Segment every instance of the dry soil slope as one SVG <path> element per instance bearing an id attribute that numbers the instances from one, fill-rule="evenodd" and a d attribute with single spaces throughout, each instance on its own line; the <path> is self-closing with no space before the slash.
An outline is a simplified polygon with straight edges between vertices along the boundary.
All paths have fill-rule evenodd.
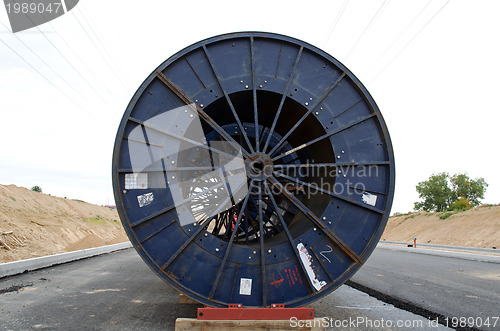
<path id="1" fill-rule="evenodd" d="M 428 243 L 477 247 L 500 247 L 500 206 L 481 206 L 470 210 L 456 213 L 445 219 L 440 219 L 440 215 L 445 213 L 435 213 L 421 212 L 398 216 L 389 218 L 388 224 L 381 238 L 385 240 L 413 242 L 413 237 L 417 237 L 417 243 Z"/>
<path id="2" fill-rule="evenodd" d="M 49 196 L 12 185 L 6 186 L 0 184 L 0 238 L 11 250 L 0 244 L 0 263 L 116 243 L 128 241 L 123 230 L 116 210 L 90 204 L 85 202 Z M 485 206 L 454 214 L 446 219 L 439 219 L 440 213 L 430 213 L 422 212 L 399 216 L 390 218 L 382 239 L 411 242 L 414 237 L 419 238 L 417 242 L 480 247 L 500 247 L 500 206 Z"/>
<path id="3" fill-rule="evenodd" d="M 0 239 L 8 246 L 10 250 L 0 243 L 0 263 L 82 249 L 128 241 L 124 232 L 116 210 L 79 201 L 50 196 L 46 194 L 34 192 L 14 185 L 0 185 Z"/>

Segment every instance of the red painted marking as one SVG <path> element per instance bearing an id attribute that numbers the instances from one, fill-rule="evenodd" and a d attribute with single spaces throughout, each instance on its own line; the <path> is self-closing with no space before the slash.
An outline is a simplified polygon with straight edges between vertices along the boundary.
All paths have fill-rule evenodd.
<path id="1" fill-rule="evenodd" d="M 299 271 L 298 270 L 297 266 L 294 268 L 296 269 L 296 273 L 298 277 L 301 284 L 302 284 L 302 282 Z"/>
<path id="2" fill-rule="evenodd" d="M 298 283 L 299 280 L 296 273 L 296 270 L 292 270 L 294 280 L 295 279 Z"/>
<path id="3" fill-rule="evenodd" d="M 289 269 L 284 270 L 287 272 L 287 275 L 290 283 L 291 280 L 291 285 L 289 286 L 294 285 L 295 285 L 295 282 L 294 277 L 292 273 L 292 271 L 293 270 Z"/>
<path id="4" fill-rule="evenodd" d="M 288 272 L 288 269 L 285 269 L 285 271 L 290 288 L 292 285 L 290 280 L 290 276 Z"/>
<path id="5" fill-rule="evenodd" d="M 272 282 L 271 281 L 271 285 L 276 285 L 281 283 L 285 280 L 282 278 L 281 279 L 275 280 Z"/>

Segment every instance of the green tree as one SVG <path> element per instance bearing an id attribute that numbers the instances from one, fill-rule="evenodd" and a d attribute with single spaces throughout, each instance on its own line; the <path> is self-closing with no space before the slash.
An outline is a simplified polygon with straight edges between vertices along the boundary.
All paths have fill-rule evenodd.
<path id="1" fill-rule="evenodd" d="M 419 194 L 419 198 L 424 200 L 420 202 L 415 202 L 414 206 L 415 210 L 436 211 L 446 211 L 452 202 L 453 202 L 452 191 L 448 184 L 449 180 L 449 175 L 446 171 L 438 174 L 434 174 L 426 181 L 419 182 L 416 189 Z"/>
<path id="2" fill-rule="evenodd" d="M 452 191 L 454 192 L 454 200 L 465 199 L 474 207 L 480 205 L 480 199 L 484 199 L 484 194 L 488 185 L 483 178 L 479 178 L 473 179 L 469 178 L 465 172 L 464 174 L 456 174 L 452 176 L 450 180 L 451 184 Z"/>
<path id="3" fill-rule="evenodd" d="M 459 198 L 459 199 L 452 203 L 452 204 L 449 209 L 455 211 L 462 211 L 467 210 L 473 207 L 470 202 L 466 199 L 462 198 Z"/>
<path id="4" fill-rule="evenodd" d="M 41 187 L 37 186 L 35 186 L 31 187 L 31 189 L 32 191 L 42 193 L 42 191 Z"/>
<path id="5" fill-rule="evenodd" d="M 488 185 L 483 178 L 472 179 L 466 174 L 456 174 L 451 176 L 446 172 L 434 174 L 426 181 L 419 182 L 416 187 L 419 197 L 422 201 L 414 202 L 414 210 L 436 211 L 440 212 L 450 209 L 459 209 L 461 210 L 476 206 L 480 204 L 480 199 L 484 199 L 484 194 Z"/>

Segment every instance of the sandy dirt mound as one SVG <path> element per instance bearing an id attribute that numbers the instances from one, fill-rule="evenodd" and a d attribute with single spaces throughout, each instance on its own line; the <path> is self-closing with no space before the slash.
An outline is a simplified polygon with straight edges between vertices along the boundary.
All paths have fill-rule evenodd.
<path id="1" fill-rule="evenodd" d="M 116 210 L 91 204 L 81 201 L 50 196 L 46 194 L 34 192 L 14 185 L 0 185 L 0 263 L 35 257 L 129 241 L 123 229 Z"/>
<path id="2" fill-rule="evenodd" d="M 0 263 L 106 245 L 128 241 L 116 211 L 105 207 L 98 206 L 81 201 L 49 196 L 12 185 L 0 185 Z M 416 242 L 479 247 L 500 247 L 500 206 L 487 206 L 453 214 L 445 219 L 440 219 L 441 213 L 418 212 L 390 218 L 381 240 L 412 242 L 413 237 L 419 238 Z"/>
<path id="3" fill-rule="evenodd" d="M 441 219 L 445 213 L 435 213 L 421 212 L 408 214 L 394 217 L 390 217 L 385 230 L 382 236 L 382 240 L 413 242 L 413 238 L 417 237 L 417 243 L 427 243 L 489 248 L 494 247 L 500 248 L 500 206 L 482 206 L 473 209 L 452 214 L 447 219 Z"/>

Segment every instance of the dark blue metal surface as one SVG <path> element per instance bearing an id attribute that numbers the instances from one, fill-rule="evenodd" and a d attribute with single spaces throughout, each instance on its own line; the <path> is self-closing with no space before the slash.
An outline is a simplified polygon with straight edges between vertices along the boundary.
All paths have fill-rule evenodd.
<path id="1" fill-rule="evenodd" d="M 302 41 L 281 35 L 259 32 L 244 32 L 217 36 L 191 45 L 169 58 L 148 77 L 136 92 L 126 110 L 117 133 L 113 157 L 113 184 L 116 204 L 125 229 L 135 248 L 150 268 L 169 284 L 188 296 L 209 306 L 224 307 L 231 303 L 241 303 L 246 306 L 263 307 L 279 302 L 291 307 L 301 306 L 328 294 L 352 276 L 368 258 L 381 236 L 389 215 L 394 193 L 395 176 L 393 151 L 388 131 L 377 106 L 368 92 L 352 73 L 334 58 L 321 50 Z M 218 140 L 231 140 L 240 144 L 246 162 L 269 162 L 271 173 L 260 175 L 263 179 L 245 200 L 237 203 L 223 216 L 214 218 L 208 227 L 198 224 L 180 225 L 174 201 L 168 186 L 145 189 L 125 189 L 125 177 L 133 168 L 128 150 L 130 132 L 154 117 L 191 103 L 202 119 L 203 131 L 208 143 Z M 148 182 L 166 181 L 164 171 L 144 171 L 148 173 Z M 138 196 L 153 192 L 155 199 L 145 206 L 138 206 Z M 231 220 L 239 215 L 239 223 L 231 230 L 227 219 Z M 217 228 L 225 217 L 227 231 L 217 233 Z M 250 295 L 242 284 L 251 280 Z"/>

